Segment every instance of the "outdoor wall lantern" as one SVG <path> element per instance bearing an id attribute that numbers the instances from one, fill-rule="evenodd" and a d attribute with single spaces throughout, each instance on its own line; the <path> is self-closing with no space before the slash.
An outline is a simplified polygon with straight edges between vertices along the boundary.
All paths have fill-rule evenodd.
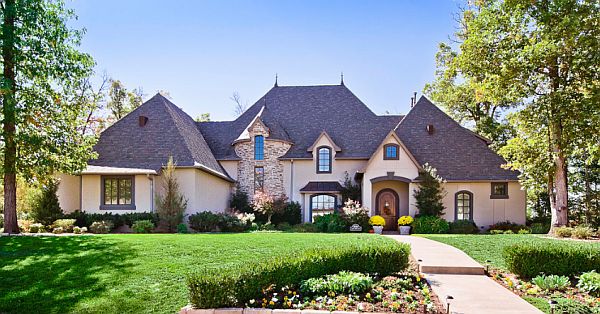
<path id="1" fill-rule="evenodd" d="M 446 296 L 447 310 L 447 314 L 450 314 L 450 306 L 451 300 L 455 299 L 452 297 L 454 296 L 448 295 Z"/>

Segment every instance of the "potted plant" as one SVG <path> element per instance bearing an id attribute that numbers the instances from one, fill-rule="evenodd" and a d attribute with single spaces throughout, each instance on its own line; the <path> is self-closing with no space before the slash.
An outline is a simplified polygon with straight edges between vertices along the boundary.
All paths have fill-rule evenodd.
<path id="1" fill-rule="evenodd" d="M 413 219 L 411 216 L 403 216 L 398 219 L 398 221 L 399 231 L 401 235 L 408 235 L 410 234 L 411 226 Z"/>
<path id="2" fill-rule="evenodd" d="M 372 216 L 369 220 L 369 224 L 373 227 L 374 232 L 377 234 L 382 234 L 383 228 L 385 225 L 385 219 L 382 217 L 378 215 L 374 215 L 376 216 Z"/>

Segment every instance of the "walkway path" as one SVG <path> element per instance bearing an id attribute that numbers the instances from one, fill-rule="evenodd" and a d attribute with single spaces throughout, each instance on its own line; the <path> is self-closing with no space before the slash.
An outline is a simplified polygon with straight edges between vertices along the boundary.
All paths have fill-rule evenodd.
<path id="1" fill-rule="evenodd" d="M 435 241 L 419 237 L 411 236 L 385 235 L 401 242 L 410 244 L 412 257 L 418 261 L 420 270 L 428 281 L 444 306 L 447 306 L 446 296 L 452 296 L 453 298 L 450 303 L 450 313 L 461 313 L 468 314 L 472 313 L 501 314 L 515 313 L 524 314 L 537 314 L 542 312 L 485 275 L 483 267 L 465 253 L 451 246 Z"/>

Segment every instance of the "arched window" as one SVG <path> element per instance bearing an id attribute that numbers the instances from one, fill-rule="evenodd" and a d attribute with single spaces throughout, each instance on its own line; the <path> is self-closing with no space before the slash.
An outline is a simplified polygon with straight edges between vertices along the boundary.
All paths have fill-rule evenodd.
<path id="1" fill-rule="evenodd" d="M 460 191 L 455 194 L 455 220 L 473 220 L 473 194 L 468 191 Z"/>
<path id="2" fill-rule="evenodd" d="M 255 160 L 263 160 L 264 158 L 264 137 L 261 135 L 257 135 L 256 137 L 255 135 L 254 150 L 254 156 Z"/>
<path id="3" fill-rule="evenodd" d="M 398 160 L 399 158 L 399 146 L 395 144 L 387 144 L 385 145 L 384 146 L 384 160 Z"/>
<path id="4" fill-rule="evenodd" d="M 319 194 L 311 196 L 310 206 L 311 212 L 311 221 L 314 221 L 314 217 L 318 216 L 333 213 L 337 205 L 337 201 L 335 196 L 327 194 Z"/>
<path id="5" fill-rule="evenodd" d="M 332 171 L 331 162 L 332 164 L 331 148 L 323 146 L 324 147 L 319 147 L 317 151 L 317 173 L 331 173 Z"/>

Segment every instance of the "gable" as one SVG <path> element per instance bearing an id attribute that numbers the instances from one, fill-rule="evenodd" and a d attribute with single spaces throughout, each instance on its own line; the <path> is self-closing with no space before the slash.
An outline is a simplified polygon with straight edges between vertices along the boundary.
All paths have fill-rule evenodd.
<path id="1" fill-rule="evenodd" d="M 388 135 L 380 144 L 378 148 L 369 160 L 364 171 L 366 178 L 384 176 L 389 172 L 393 172 L 395 176 L 404 177 L 411 180 L 417 177 L 420 166 L 411 153 L 397 135 L 392 130 Z M 398 159 L 386 160 L 384 157 L 384 148 L 390 144 L 398 146 Z"/>

